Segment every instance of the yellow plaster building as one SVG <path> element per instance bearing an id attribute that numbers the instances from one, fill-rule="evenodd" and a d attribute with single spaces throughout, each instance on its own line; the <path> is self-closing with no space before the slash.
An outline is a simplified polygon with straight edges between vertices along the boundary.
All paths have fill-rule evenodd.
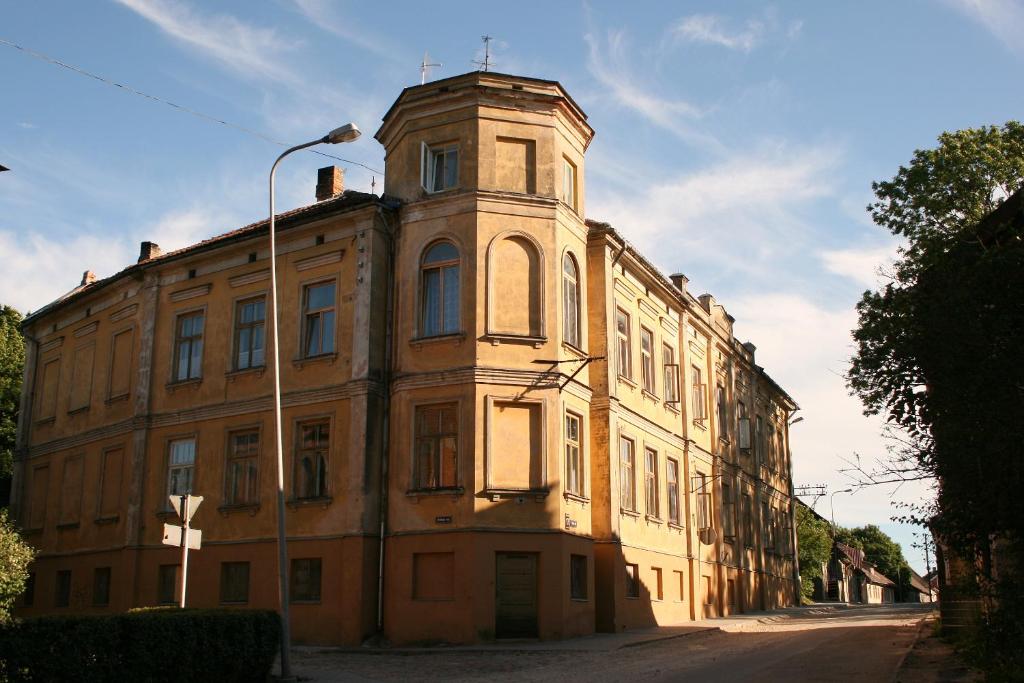
<path id="1" fill-rule="evenodd" d="M 386 150 L 384 197 L 342 190 L 339 169 L 321 169 L 315 203 L 280 216 L 278 249 L 288 548 L 294 636 L 299 643 L 356 644 L 377 631 L 393 642 L 471 642 L 509 637 L 562 638 L 794 604 L 796 572 L 788 422 L 797 404 L 755 364 L 754 347 L 733 338 L 731 316 L 709 295 L 694 298 L 681 274 L 667 279 L 610 226 L 585 219 L 585 152 L 594 133 L 580 108 L 556 81 L 477 72 L 405 89 L 387 113 L 376 136 Z M 167 495 L 190 491 L 206 498 L 192 523 L 203 530 L 203 548 L 190 557 L 188 604 L 276 608 L 275 491 L 271 378 L 265 367 L 269 277 L 266 221 L 169 253 L 143 242 L 139 262 L 102 281 L 88 277 L 68 295 L 29 316 L 24 326 L 28 349 L 12 505 L 38 555 L 20 613 L 101 612 L 176 601 L 179 553 L 161 544 L 163 521 L 173 521 Z"/>

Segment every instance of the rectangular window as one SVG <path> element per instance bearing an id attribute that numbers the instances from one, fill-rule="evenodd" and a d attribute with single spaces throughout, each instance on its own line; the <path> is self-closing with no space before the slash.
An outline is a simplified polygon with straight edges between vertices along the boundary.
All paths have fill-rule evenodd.
<path id="1" fill-rule="evenodd" d="M 651 394 L 655 394 L 655 372 L 653 356 L 654 337 L 652 332 L 641 325 L 640 331 L 641 347 L 641 363 L 642 385 L 644 390 Z"/>
<path id="2" fill-rule="evenodd" d="M 697 500 L 697 519 L 698 529 L 706 529 L 710 528 L 712 519 L 711 514 L 711 492 L 707 475 L 702 473 L 698 473 L 695 478 L 696 482 Z"/>
<path id="3" fill-rule="evenodd" d="M 93 593 L 93 606 L 105 606 L 109 605 L 111 576 L 111 567 L 99 567 L 94 570 Z"/>
<path id="4" fill-rule="evenodd" d="M 157 584 L 157 599 L 159 604 L 178 604 L 180 601 L 180 565 L 174 564 L 159 565 L 158 571 Z"/>
<path id="5" fill-rule="evenodd" d="M 718 384 L 716 387 L 716 403 L 718 426 L 718 436 L 722 439 L 728 439 L 728 421 L 726 395 L 726 391 L 724 385 Z"/>
<path id="6" fill-rule="evenodd" d="M 59 506 L 59 524 L 65 525 L 78 523 L 80 519 L 83 478 L 83 457 L 79 455 L 65 457 Z"/>
<path id="7" fill-rule="evenodd" d="M 57 570 L 56 575 L 54 601 L 54 607 L 68 607 L 70 603 L 71 587 L 71 570 Z"/>
<path id="8" fill-rule="evenodd" d="M 173 381 L 183 381 L 200 378 L 202 374 L 203 341 L 205 314 L 201 311 L 179 315 L 176 322 L 175 352 Z"/>
<path id="9" fill-rule="evenodd" d="M 668 506 L 668 522 L 679 525 L 680 521 L 679 473 L 679 465 L 677 461 L 669 457 L 666 461 L 666 475 Z"/>
<path id="10" fill-rule="evenodd" d="M 457 403 L 439 405 L 417 406 L 415 412 L 415 457 L 412 489 L 416 490 L 452 488 L 457 487 L 458 441 L 458 426 Z"/>
<path id="11" fill-rule="evenodd" d="M 774 534 L 772 528 L 773 521 L 768 502 L 762 502 L 762 512 L 761 516 L 762 532 L 762 546 L 765 551 L 770 552 L 774 552 Z"/>
<path id="12" fill-rule="evenodd" d="M 621 309 L 617 309 L 616 316 L 617 360 L 617 370 L 619 375 L 628 379 L 632 379 L 631 344 L 631 327 L 630 316 Z"/>
<path id="13" fill-rule="evenodd" d="M 433 146 L 421 142 L 421 156 L 422 160 L 421 173 L 421 184 L 427 192 L 433 193 L 457 187 L 459 182 L 458 159 L 458 145 L 453 143 Z"/>
<path id="14" fill-rule="evenodd" d="M 754 441 L 755 463 L 759 466 L 764 464 L 765 450 L 764 437 L 765 439 L 764 422 L 762 416 L 758 415 L 755 420 Z"/>
<path id="15" fill-rule="evenodd" d="M 679 403 L 679 366 L 675 362 L 674 348 L 664 343 L 662 356 L 663 368 L 664 399 L 666 403 Z"/>
<path id="16" fill-rule="evenodd" d="M 24 592 L 22 594 L 22 605 L 25 607 L 30 607 L 34 605 L 34 599 L 36 580 L 36 576 L 35 572 L 30 572 L 26 580 Z"/>
<path id="17" fill-rule="evenodd" d="M 633 440 L 620 436 L 620 508 L 624 510 L 635 511 L 635 485 L 634 481 L 635 461 L 635 448 Z"/>
<path id="18" fill-rule="evenodd" d="M 639 598 L 640 594 L 640 582 L 639 578 L 638 565 L 634 564 L 625 564 L 625 598 Z"/>
<path id="19" fill-rule="evenodd" d="M 321 558 L 309 558 L 307 559 L 293 559 L 291 563 L 290 582 L 290 602 L 319 602 L 321 598 Z"/>
<path id="20" fill-rule="evenodd" d="M 91 399 L 92 383 L 95 354 L 95 343 L 91 343 L 75 350 L 73 358 L 72 377 L 68 409 L 71 412 L 89 407 Z"/>
<path id="21" fill-rule="evenodd" d="M 265 323 L 266 305 L 265 298 L 261 296 L 256 298 L 241 301 L 236 304 L 234 341 L 235 354 L 234 359 L 234 370 L 241 370 L 265 366 Z"/>
<path id="22" fill-rule="evenodd" d="M 658 474 L 658 452 L 650 448 L 645 448 L 645 503 L 647 515 L 654 517 L 660 517 Z"/>
<path id="23" fill-rule="evenodd" d="M 777 468 L 776 431 L 773 423 L 769 421 L 767 429 L 767 458 L 766 458 L 768 466 L 771 471 L 775 471 Z"/>
<path id="24" fill-rule="evenodd" d="M 128 329 L 114 335 L 112 341 L 111 362 L 108 391 L 108 398 L 112 400 L 128 396 L 130 390 L 133 353 L 134 330 Z"/>
<path id="25" fill-rule="evenodd" d="M 587 558 L 586 556 L 574 554 L 570 556 L 570 582 L 571 580 L 570 592 L 571 598 L 577 600 L 588 600 L 588 583 Z"/>
<path id="26" fill-rule="evenodd" d="M 110 518 L 118 515 L 120 510 L 120 500 L 122 484 L 124 448 L 118 447 L 107 450 L 103 454 L 101 478 L 100 501 L 97 515 L 101 518 Z"/>
<path id="27" fill-rule="evenodd" d="M 566 468 L 566 489 L 569 493 L 579 496 L 584 496 L 584 484 L 581 441 L 581 418 L 573 413 L 565 413 L 565 446 Z"/>
<path id="28" fill-rule="evenodd" d="M 754 547 L 756 538 L 755 529 L 753 524 L 752 501 L 752 497 L 745 492 L 742 496 L 742 510 L 745 547 Z"/>
<path id="29" fill-rule="evenodd" d="M 335 352 L 335 298 L 336 284 L 332 281 L 304 286 L 303 294 L 303 355 L 308 358 Z"/>
<path id="30" fill-rule="evenodd" d="M 224 503 L 228 505 L 248 505 L 258 503 L 258 475 L 260 444 L 260 430 L 252 429 L 230 433 L 228 439 L 228 448 L 226 468 L 225 495 Z"/>
<path id="31" fill-rule="evenodd" d="M 577 210 L 577 170 L 575 165 L 567 159 L 563 158 L 563 175 L 562 194 L 561 199 L 575 211 Z"/>
<path id="32" fill-rule="evenodd" d="M 195 439 L 190 438 L 171 441 L 169 445 L 167 485 L 167 494 L 179 496 L 188 494 L 192 492 L 193 479 L 195 460 Z M 168 501 L 164 500 L 163 505 L 169 505 Z"/>
<path id="33" fill-rule="evenodd" d="M 751 446 L 751 438 L 750 421 L 745 403 L 740 400 L 737 404 L 737 431 L 738 447 L 748 456 Z"/>
<path id="34" fill-rule="evenodd" d="M 60 359 L 56 358 L 48 361 L 42 366 L 41 389 L 39 396 L 38 419 L 43 420 L 55 417 L 58 394 L 60 369 Z"/>
<path id="35" fill-rule="evenodd" d="M 326 497 L 328 492 L 327 484 L 330 426 L 326 420 L 310 423 L 299 423 L 298 428 L 298 441 L 294 464 L 294 497 L 298 499 L 313 499 Z"/>
<path id="36" fill-rule="evenodd" d="M 662 569 L 658 567 L 652 567 L 652 572 L 654 576 L 655 599 L 659 601 L 664 600 L 663 575 Z"/>
<path id="37" fill-rule="evenodd" d="M 735 526 L 735 504 L 732 493 L 732 488 L 729 484 L 722 482 L 722 530 L 723 536 L 729 539 L 735 538 L 736 533 Z"/>
<path id="38" fill-rule="evenodd" d="M 686 591 L 684 572 L 681 570 L 674 570 L 673 573 L 675 578 L 674 582 L 678 590 L 678 601 L 685 601 Z"/>
<path id="39" fill-rule="evenodd" d="M 46 464 L 32 468 L 31 495 L 29 502 L 28 529 L 42 529 L 45 524 L 49 486 L 49 476 L 50 466 Z"/>
<path id="40" fill-rule="evenodd" d="M 691 366 L 691 381 L 693 421 L 699 423 L 703 422 L 707 417 L 706 394 L 706 387 L 703 383 L 702 378 L 702 372 L 700 368 L 696 366 Z"/>
<path id="41" fill-rule="evenodd" d="M 250 562 L 221 562 L 220 603 L 247 603 L 249 598 L 249 584 Z"/>
<path id="42" fill-rule="evenodd" d="M 412 587 L 412 596 L 414 600 L 429 601 L 454 601 L 455 564 L 453 551 L 442 553 L 414 553 L 412 565 L 413 576 Z"/>

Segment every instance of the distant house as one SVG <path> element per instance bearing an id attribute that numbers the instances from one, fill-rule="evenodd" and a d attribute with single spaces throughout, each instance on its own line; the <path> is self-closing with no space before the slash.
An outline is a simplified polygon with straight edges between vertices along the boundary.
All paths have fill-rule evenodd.
<path id="1" fill-rule="evenodd" d="M 910 586 L 903 598 L 907 602 L 918 602 L 922 603 L 926 602 L 930 603 L 935 601 L 936 597 L 933 591 L 931 583 L 928 579 L 919 575 L 911 569 L 910 572 Z"/>
<path id="2" fill-rule="evenodd" d="M 828 600 L 840 602 L 871 604 L 893 603 L 895 598 L 895 583 L 878 571 L 875 566 L 866 560 L 863 550 L 835 541 L 833 548 L 832 559 L 829 564 L 828 581 Z"/>

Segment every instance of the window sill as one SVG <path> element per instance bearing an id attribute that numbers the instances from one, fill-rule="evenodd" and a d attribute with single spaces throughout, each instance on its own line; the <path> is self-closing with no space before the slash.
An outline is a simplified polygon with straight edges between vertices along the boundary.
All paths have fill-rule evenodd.
<path id="1" fill-rule="evenodd" d="M 51 416 L 49 417 L 41 418 L 35 421 L 35 426 L 45 426 L 54 424 L 56 420 L 56 416 Z"/>
<path id="2" fill-rule="evenodd" d="M 659 517 L 651 515 L 645 515 L 645 519 L 649 522 L 651 522 L 659 525 L 664 523 L 664 520 Z"/>
<path id="3" fill-rule="evenodd" d="M 70 416 L 89 412 L 90 408 L 89 404 L 68 411 L 66 414 Z"/>
<path id="4" fill-rule="evenodd" d="M 120 518 L 118 513 L 113 515 L 101 516 L 94 519 L 94 524 L 99 525 L 107 525 L 114 524 L 118 523 Z"/>
<path id="5" fill-rule="evenodd" d="M 292 366 L 300 370 L 306 365 L 309 364 L 325 363 L 331 365 L 337 360 L 338 355 L 335 351 L 331 353 L 328 353 L 293 359 L 292 362 Z"/>
<path id="6" fill-rule="evenodd" d="M 730 445 L 731 441 L 727 436 L 723 436 L 719 435 L 718 440 L 726 445 Z"/>
<path id="7" fill-rule="evenodd" d="M 165 384 L 165 387 L 168 392 L 173 393 L 179 389 L 186 388 L 192 388 L 197 387 L 202 383 L 203 379 L 201 378 L 195 378 L 183 380 L 172 381 Z"/>
<path id="8" fill-rule="evenodd" d="M 620 515 L 624 515 L 635 518 L 640 518 L 640 513 L 634 510 L 624 509 L 619 509 Z"/>
<path id="9" fill-rule="evenodd" d="M 645 388 L 644 387 L 641 391 L 642 396 L 647 399 L 655 403 L 655 404 L 659 402 L 659 399 L 657 395 Z"/>
<path id="10" fill-rule="evenodd" d="M 523 335 L 500 333 L 487 333 L 483 336 L 483 340 L 490 341 L 492 345 L 496 346 L 502 343 L 521 344 L 532 344 L 535 348 L 539 348 L 549 340 L 546 336 Z"/>
<path id="11" fill-rule="evenodd" d="M 266 370 L 266 365 L 234 370 L 225 373 L 225 377 L 232 382 L 241 377 L 250 376 L 254 375 L 259 378 L 265 374 Z"/>
<path id="12" fill-rule="evenodd" d="M 414 501 L 421 497 L 451 496 L 454 499 L 465 493 L 464 487 L 459 487 L 443 487 L 433 488 L 411 489 L 405 492 L 406 496 Z"/>
<path id="13" fill-rule="evenodd" d="M 466 337 L 465 332 L 453 333 L 423 337 L 417 337 L 410 339 L 409 343 L 411 347 L 418 348 L 425 345 L 449 342 L 457 344 L 462 344 Z"/>
<path id="14" fill-rule="evenodd" d="M 167 508 L 169 509 L 159 509 L 155 511 L 155 516 L 162 521 L 165 521 L 169 519 L 178 519 L 177 513 L 173 509 Z"/>
<path id="15" fill-rule="evenodd" d="M 297 605 L 317 605 L 321 604 L 321 599 L 311 599 L 307 600 L 301 599 L 291 599 L 288 604 Z"/>
<path id="16" fill-rule="evenodd" d="M 325 509 L 333 502 L 333 496 L 321 496 L 323 497 L 307 498 L 293 498 L 288 500 L 286 504 L 291 509 L 295 509 L 305 507 L 321 507 Z"/>
<path id="17" fill-rule="evenodd" d="M 667 524 L 668 527 L 672 529 L 681 531 L 685 531 L 685 527 L 681 525 L 676 522 L 669 521 Z"/>
<path id="18" fill-rule="evenodd" d="M 123 402 L 127 402 L 130 397 L 130 393 L 125 393 L 116 396 L 112 396 L 107 398 L 104 402 L 107 406 L 113 405 L 117 403 Z"/>
<path id="19" fill-rule="evenodd" d="M 43 532 L 43 527 L 37 527 L 29 529 L 22 529 L 20 533 L 24 536 L 28 536 L 41 535 Z"/>
<path id="20" fill-rule="evenodd" d="M 639 386 L 633 379 L 624 375 L 619 374 L 617 377 L 618 381 L 622 382 L 635 389 Z"/>
<path id="21" fill-rule="evenodd" d="M 77 521 L 72 522 L 67 522 L 59 523 L 55 526 L 59 530 L 65 530 L 76 529 L 80 527 L 80 523 Z"/>
<path id="22" fill-rule="evenodd" d="M 218 506 L 217 510 L 224 518 L 234 513 L 247 512 L 250 516 L 254 516 L 260 509 L 260 502 L 255 503 L 227 504 Z"/>
<path id="23" fill-rule="evenodd" d="M 668 410 L 677 415 L 678 415 L 682 412 L 678 406 L 678 402 L 672 402 L 666 401 L 664 404 L 664 409 Z"/>
<path id="24" fill-rule="evenodd" d="M 694 426 L 706 432 L 708 428 L 703 419 L 696 419 L 692 420 L 693 427 Z"/>
<path id="25" fill-rule="evenodd" d="M 537 502 L 542 502 L 550 493 L 549 489 L 492 489 L 484 490 L 484 495 L 492 501 L 497 501 L 503 499 L 533 496 Z"/>
<path id="26" fill-rule="evenodd" d="M 563 341 L 562 346 L 565 350 L 578 357 L 585 360 L 585 359 L 589 358 L 589 354 L 585 351 L 578 347 L 568 342 Z"/>
<path id="27" fill-rule="evenodd" d="M 573 500 L 580 503 L 586 504 L 590 504 L 590 498 L 567 491 L 563 493 L 563 497 L 568 500 Z"/>

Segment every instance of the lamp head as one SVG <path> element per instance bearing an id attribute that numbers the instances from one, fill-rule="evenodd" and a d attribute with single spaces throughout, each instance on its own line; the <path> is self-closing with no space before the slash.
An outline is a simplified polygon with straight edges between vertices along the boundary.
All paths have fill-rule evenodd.
<path id="1" fill-rule="evenodd" d="M 329 132 L 324 138 L 324 142 L 332 144 L 344 143 L 353 141 L 361 136 L 361 131 L 355 123 L 348 123 Z"/>

